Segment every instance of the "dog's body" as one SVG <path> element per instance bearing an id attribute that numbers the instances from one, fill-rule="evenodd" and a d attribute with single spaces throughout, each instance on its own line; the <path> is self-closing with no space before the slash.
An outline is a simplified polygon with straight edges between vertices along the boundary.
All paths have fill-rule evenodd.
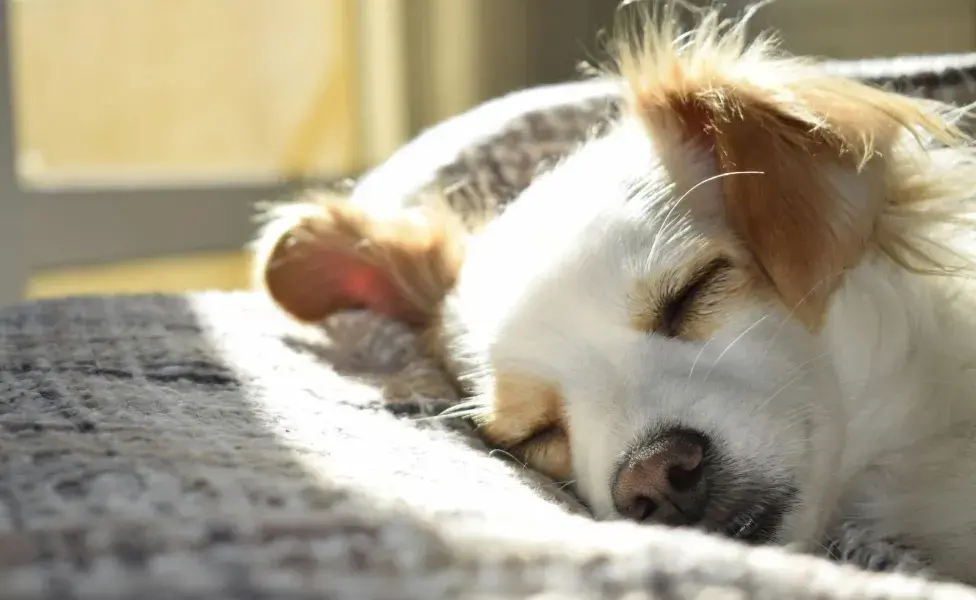
<path id="1" fill-rule="evenodd" d="M 877 535 L 897 539 L 922 551 L 937 572 L 972 581 L 971 565 L 976 564 L 976 510 L 972 501 L 976 485 L 976 382 L 973 364 L 976 335 L 972 320 L 974 295 L 962 285 L 938 287 L 928 278 L 907 274 L 884 259 L 864 263 L 848 273 L 831 306 L 825 335 L 830 366 L 840 382 L 845 422 L 843 458 L 831 484 L 840 492 L 833 522 L 859 523 Z"/>
<path id="2" fill-rule="evenodd" d="M 488 439 L 556 478 L 571 480 L 597 516 L 695 526 L 751 541 L 788 543 L 814 549 L 841 524 L 861 523 L 880 540 L 896 540 L 917 549 L 939 574 L 974 581 L 969 566 L 976 562 L 976 449 L 976 325 L 967 278 L 948 275 L 973 268 L 968 202 L 976 177 L 969 141 L 946 118 L 946 109 L 823 75 L 802 62 L 775 56 L 764 42 L 746 46 L 740 24 L 725 24 L 709 13 L 692 36 L 678 36 L 668 23 L 618 51 L 627 105 L 624 115 L 530 185 L 506 210 L 459 215 L 435 199 L 413 199 L 413 207 L 393 207 L 328 200 L 282 211 L 264 236 L 259 273 L 264 286 L 284 310 L 303 320 L 316 321 L 344 308 L 367 307 L 421 328 L 430 347 L 473 399 L 460 411 L 478 419 Z M 933 137 L 943 147 L 922 147 L 917 137 Z"/>

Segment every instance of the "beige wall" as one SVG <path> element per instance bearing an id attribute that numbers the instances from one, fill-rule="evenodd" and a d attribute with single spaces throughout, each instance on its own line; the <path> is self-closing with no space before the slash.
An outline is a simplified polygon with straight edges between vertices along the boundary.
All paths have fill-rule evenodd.
<path id="1" fill-rule="evenodd" d="M 354 0 L 39 0 L 12 2 L 12 28 L 21 173 L 34 183 L 55 183 L 125 178 L 138 180 L 255 178 L 312 173 L 344 173 L 359 166 L 356 104 Z"/>
<path id="2" fill-rule="evenodd" d="M 796 53 L 816 55 L 842 59 L 912 54 L 966 52 L 976 50 L 976 2 L 969 0 L 779 0 L 765 7 L 758 15 L 760 22 L 777 30 L 781 35 L 787 48 Z M 744 5 L 747 0 L 736 0 Z"/>

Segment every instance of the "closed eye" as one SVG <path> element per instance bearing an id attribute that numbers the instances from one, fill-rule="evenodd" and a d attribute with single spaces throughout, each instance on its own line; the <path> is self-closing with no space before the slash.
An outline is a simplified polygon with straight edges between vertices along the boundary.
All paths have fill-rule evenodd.
<path id="1" fill-rule="evenodd" d="M 571 452 L 567 433 L 562 427 L 551 425 L 538 430 L 529 437 L 510 448 L 511 452 L 528 466 L 547 475 L 551 478 L 558 480 L 571 478 L 572 473 Z"/>
<path id="2" fill-rule="evenodd" d="M 530 446 L 543 445 L 549 443 L 555 437 L 565 435 L 564 431 L 559 427 L 555 425 L 548 425 L 537 430 L 517 444 L 513 446 L 513 449 L 521 451 Z"/>
<path id="3" fill-rule="evenodd" d="M 732 268 L 732 263 L 728 258 L 719 257 L 706 264 L 692 275 L 683 286 L 665 296 L 658 317 L 655 332 L 661 335 L 672 338 L 679 337 L 685 325 L 699 311 L 703 295 L 712 290 L 720 283 L 726 281 Z"/>

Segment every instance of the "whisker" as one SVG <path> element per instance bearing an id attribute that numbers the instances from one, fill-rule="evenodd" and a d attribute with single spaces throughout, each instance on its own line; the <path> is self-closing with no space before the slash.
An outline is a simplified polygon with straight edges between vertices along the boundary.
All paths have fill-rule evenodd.
<path id="1" fill-rule="evenodd" d="M 443 412 L 436 415 L 430 415 L 426 416 L 414 417 L 410 420 L 417 422 L 429 422 L 444 421 L 456 419 L 463 419 L 472 417 L 482 413 L 475 411 L 470 412 L 457 412 L 446 414 Z"/>
<path id="2" fill-rule="evenodd" d="M 813 285 L 809 291 L 794 305 L 787 315 L 781 322 L 777 330 L 768 343 L 762 358 L 760 361 L 760 365 L 764 363 L 767 358 L 773 344 L 781 333 L 787 323 L 791 319 L 798 309 L 817 289 L 828 281 L 843 274 L 846 270 L 842 269 L 835 273 L 827 275 L 817 283 Z"/>
<path id="3" fill-rule="evenodd" d="M 715 367 L 730 349 L 739 341 L 752 330 L 764 321 L 769 315 L 765 315 L 757 320 L 732 340 L 720 354 L 713 363 L 709 370 L 706 374 L 705 379 L 707 381 L 711 373 Z"/>
<path id="4" fill-rule="evenodd" d="M 829 356 L 829 353 L 825 352 L 799 364 L 794 367 L 783 376 L 788 377 L 799 371 L 799 373 L 787 382 L 786 387 L 796 383 L 801 378 L 811 372 L 813 368 L 808 365 Z M 762 411 L 783 389 L 781 388 L 754 409 L 756 413 Z"/>
<path id="5" fill-rule="evenodd" d="M 514 462 L 522 467 L 522 470 L 529 470 L 529 466 L 524 462 L 520 460 L 515 456 L 511 453 L 505 450 L 498 448 L 494 448 L 488 452 L 488 456 L 493 457 L 497 454 L 501 454 L 506 456 Z"/>
<path id="6" fill-rule="evenodd" d="M 710 343 L 716 339 L 716 335 L 713 335 L 705 342 L 700 350 L 696 356 L 690 369 L 686 383 L 690 383 L 697 364 L 706 349 Z"/>
<path id="7" fill-rule="evenodd" d="M 682 202 L 687 196 L 703 185 L 728 176 L 738 175 L 753 174 L 761 175 L 765 173 L 761 171 L 733 171 L 714 175 L 702 180 L 695 184 L 674 201 L 665 216 L 661 227 L 658 231 L 652 244 L 650 251 L 650 256 L 655 256 L 656 249 L 663 233 L 669 225 L 668 224 L 669 218 L 671 214 Z"/>
<path id="8" fill-rule="evenodd" d="M 795 377 L 790 380 L 785 384 L 776 390 L 774 393 L 761 403 L 760 407 L 765 407 L 774 400 L 777 396 L 783 392 L 788 389 L 802 378 L 807 373 L 805 372 L 799 374 Z"/>
<path id="9" fill-rule="evenodd" d="M 460 402 L 441 411 L 440 415 L 445 416 L 457 416 L 460 414 L 466 414 L 470 412 L 484 412 L 489 408 L 479 400 L 470 400 L 466 401 Z"/>

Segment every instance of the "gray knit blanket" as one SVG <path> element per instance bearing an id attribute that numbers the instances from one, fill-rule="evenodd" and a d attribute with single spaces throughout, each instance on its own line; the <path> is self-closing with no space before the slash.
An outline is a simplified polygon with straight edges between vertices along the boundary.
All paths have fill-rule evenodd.
<path id="1" fill-rule="evenodd" d="M 754 548 L 689 530 L 592 521 L 570 493 L 482 443 L 466 422 L 436 417 L 458 398 L 407 329 L 366 312 L 345 312 L 314 328 L 293 324 L 255 293 L 189 295 L 81 298 L 28 303 L 0 312 L 0 599 L 246 599 L 628 598 L 681 599 L 704 598 L 975 598 L 976 590 L 900 573 L 871 573 L 822 558 L 795 555 L 778 548 Z M 503 200 L 516 192 L 526 174 L 579 141 L 564 132 L 590 130 L 595 124 L 580 115 L 613 110 L 613 99 L 587 83 L 526 92 L 482 107 L 425 134 L 367 177 L 355 193 L 407 194 L 426 185 L 450 183 L 453 201 Z M 924 69 L 898 71 L 902 81 L 930 81 L 929 95 L 958 93 L 957 102 L 976 99 L 970 84 L 976 57 L 953 57 L 951 69 L 927 60 Z M 832 551 L 841 558 L 854 550 L 841 539 Z M 880 84 L 897 85 L 889 73 Z M 866 70 L 870 63 L 840 67 Z"/>

